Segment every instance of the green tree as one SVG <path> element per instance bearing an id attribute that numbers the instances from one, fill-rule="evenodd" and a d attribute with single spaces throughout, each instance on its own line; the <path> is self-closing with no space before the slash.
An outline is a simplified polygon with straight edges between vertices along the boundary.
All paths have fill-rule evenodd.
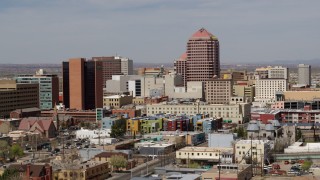
<path id="1" fill-rule="evenodd" d="M 15 169 L 5 169 L 2 175 L 0 175 L 0 180 L 16 180 L 21 179 L 23 178 L 19 177 L 19 172 Z"/>
<path id="2" fill-rule="evenodd" d="M 242 127 L 237 127 L 239 128 L 235 128 L 233 132 L 236 133 L 237 133 L 238 137 L 241 138 L 246 138 L 247 136 L 247 131 Z"/>
<path id="3" fill-rule="evenodd" d="M 306 171 L 306 170 L 310 170 L 309 169 L 313 163 L 311 160 L 307 160 L 303 162 L 305 163 L 302 164 L 302 169 Z"/>
<path id="4" fill-rule="evenodd" d="M 124 135 L 126 131 L 125 124 L 119 124 L 115 123 L 113 126 L 112 124 L 110 136 L 113 138 L 120 137 Z"/>
<path id="5" fill-rule="evenodd" d="M 80 127 L 84 127 L 85 125 L 85 124 L 82 120 L 80 123 Z"/>
<path id="6" fill-rule="evenodd" d="M 191 168 L 195 169 L 200 168 L 200 165 L 198 163 L 194 162 L 193 162 L 189 164 L 189 168 Z"/>
<path id="7" fill-rule="evenodd" d="M 295 136 L 296 134 L 295 139 L 297 141 L 302 138 L 302 134 L 301 129 L 297 128 L 296 131 Z"/>
<path id="8" fill-rule="evenodd" d="M 120 168 L 124 168 L 126 167 L 128 162 L 127 159 L 126 160 L 123 156 L 117 155 L 113 155 L 115 156 L 111 156 L 110 161 L 110 163 L 114 169 L 118 170 Z"/>
<path id="9" fill-rule="evenodd" d="M 9 146 L 7 141 L 1 140 L 0 141 L 0 156 L 1 158 L 5 158 L 6 155 L 8 151 Z"/>
<path id="10" fill-rule="evenodd" d="M 10 149 L 10 153 L 11 157 L 13 157 L 15 159 L 18 157 L 22 157 L 24 154 L 23 150 L 20 145 L 16 144 L 14 144 Z"/>
<path id="11" fill-rule="evenodd" d="M 51 148 L 53 149 L 57 148 L 58 144 L 57 140 L 53 140 L 52 142 L 51 140 Z"/>

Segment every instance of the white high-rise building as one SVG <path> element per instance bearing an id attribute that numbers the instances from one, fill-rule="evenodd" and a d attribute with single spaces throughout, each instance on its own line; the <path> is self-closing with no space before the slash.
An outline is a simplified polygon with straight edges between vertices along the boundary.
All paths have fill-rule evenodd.
<path id="1" fill-rule="evenodd" d="M 298 84 L 309 85 L 311 85 L 311 67 L 310 65 L 300 64 L 298 66 Z"/>
<path id="2" fill-rule="evenodd" d="M 277 66 L 273 67 L 270 67 L 268 70 L 268 78 L 271 79 L 289 79 L 289 73 L 288 73 L 289 71 L 287 67 Z"/>
<path id="3" fill-rule="evenodd" d="M 286 79 L 257 79 L 256 82 L 256 87 L 255 94 L 256 92 L 255 101 L 260 102 L 275 102 L 276 100 L 276 94 L 279 92 L 283 92 L 287 91 L 288 87 L 288 80 Z"/>

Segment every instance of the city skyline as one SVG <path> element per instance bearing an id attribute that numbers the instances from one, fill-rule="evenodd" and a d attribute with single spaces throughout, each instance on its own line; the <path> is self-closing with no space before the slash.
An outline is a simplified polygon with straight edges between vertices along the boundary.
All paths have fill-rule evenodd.
<path id="1" fill-rule="evenodd" d="M 23 2 L 3 0 L 0 4 L 0 19 L 2 23 L 0 49 L 0 63 L 47 63 L 58 64 L 67 59 L 77 57 L 107 56 L 118 55 L 128 57 L 139 63 L 148 63 L 152 62 L 169 63 L 178 58 L 185 49 L 187 38 L 195 31 L 203 27 L 219 38 L 220 44 L 221 64 L 227 63 L 260 62 L 272 62 L 278 60 L 311 60 L 320 58 L 320 52 L 316 49 L 320 45 L 318 41 L 320 35 L 317 33 L 320 27 L 317 22 L 320 17 L 318 9 L 320 2 L 316 1 L 301 2 L 296 0 L 292 1 L 235 1 L 231 2 L 221 1 L 208 1 L 204 0 L 195 2 L 190 0 L 184 1 L 148 1 L 144 0 L 130 1 L 124 0 L 113 2 L 109 2 L 97 0 L 65 1 L 43 1 L 35 0 Z"/>

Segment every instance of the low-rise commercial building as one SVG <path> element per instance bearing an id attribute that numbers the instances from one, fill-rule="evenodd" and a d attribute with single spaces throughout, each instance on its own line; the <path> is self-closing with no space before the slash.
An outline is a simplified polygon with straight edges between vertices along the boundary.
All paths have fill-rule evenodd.
<path id="1" fill-rule="evenodd" d="M 114 95 L 112 96 L 105 96 L 103 99 L 103 105 L 105 108 L 109 108 L 113 109 L 120 108 L 125 105 L 132 104 L 132 99 L 134 98 L 130 95 Z"/>
<path id="2" fill-rule="evenodd" d="M 84 139 L 88 138 L 89 139 L 103 137 L 110 137 L 110 135 L 111 129 L 104 129 L 94 130 L 84 129 L 80 129 L 75 132 L 77 140 L 78 139 Z"/>
<path id="3" fill-rule="evenodd" d="M 228 148 L 232 148 L 233 146 L 233 144 L 236 139 L 236 135 L 232 133 L 212 133 L 208 134 L 208 147 L 217 148 L 217 147 Z"/>
<path id="4" fill-rule="evenodd" d="M 225 120 L 229 120 L 234 123 L 237 123 L 242 124 L 243 122 L 247 122 L 250 116 L 251 106 L 251 105 L 247 103 L 235 104 L 228 104 L 230 105 L 224 104 L 223 105 L 217 104 L 210 104 L 210 105 L 202 102 L 198 102 L 182 103 L 184 104 L 168 102 L 166 103 L 162 103 L 149 105 L 146 105 L 147 111 L 147 115 L 152 115 L 161 113 L 178 114 L 192 115 L 201 114 L 208 114 L 209 117 L 220 117 L 224 119 Z"/>
<path id="5" fill-rule="evenodd" d="M 56 179 L 65 179 L 70 180 L 74 179 L 81 180 L 93 179 L 98 180 L 102 180 L 106 179 L 111 175 L 109 174 L 110 170 L 107 162 L 99 162 L 92 160 L 91 160 L 84 162 L 79 162 L 75 163 L 69 162 L 63 162 L 60 160 L 55 160 L 51 162 L 53 169 L 53 177 Z"/>
<path id="6" fill-rule="evenodd" d="M 195 126 L 195 130 L 197 131 L 201 131 L 206 133 L 206 134 L 210 133 L 215 132 L 219 129 L 222 129 L 222 118 L 204 118 L 206 119 L 201 119 L 196 122 Z"/>
<path id="7" fill-rule="evenodd" d="M 155 156 L 168 154 L 174 151 L 175 147 L 174 144 L 160 143 L 162 142 L 155 144 L 151 145 L 141 146 L 139 151 L 141 155 L 150 155 Z"/>
<path id="8" fill-rule="evenodd" d="M 265 162 L 267 159 L 268 152 L 270 151 L 271 147 L 271 142 L 268 140 L 240 140 L 235 143 L 235 149 L 234 147 L 235 155 L 235 162 L 241 164 L 245 164 L 250 161 L 250 158 L 255 161 L 255 162 L 260 164 Z M 251 154 L 252 151 L 252 156 Z"/>
<path id="9" fill-rule="evenodd" d="M 217 148 L 209 147 L 186 147 L 176 151 L 176 157 L 179 162 L 183 164 L 190 164 L 190 162 L 196 162 L 202 164 L 206 164 L 208 165 L 219 162 L 219 159 L 221 163 L 233 163 L 233 148 L 221 148 L 215 147 Z"/>
<path id="10" fill-rule="evenodd" d="M 127 124 L 126 128 L 128 133 L 132 135 L 137 134 L 144 134 L 156 132 L 160 131 L 163 127 L 163 120 L 164 119 L 151 116 L 147 116 L 149 117 L 138 117 L 132 118 L 127 120 Z"/>

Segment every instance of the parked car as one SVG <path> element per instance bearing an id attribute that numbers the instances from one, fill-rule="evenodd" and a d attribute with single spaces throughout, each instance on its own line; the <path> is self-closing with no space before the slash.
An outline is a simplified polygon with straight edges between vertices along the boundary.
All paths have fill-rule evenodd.
<path id="1" fill-rule="evenodd" d="M 289 161 L 284 161 L 284 164 L 287 164 L 285 165 L 289 164 Z"/>
<path id="2" fill-rule="evenodd" d="M 280 165 L 278 164 L 272 164 L 272 169 L 276 170 L 280 169 Z"/>
<path id="3" fill-rule="evenodd" d="M 292 161 L 289 163 L 294 164 L 296 163 L 296 161 Z"/>

